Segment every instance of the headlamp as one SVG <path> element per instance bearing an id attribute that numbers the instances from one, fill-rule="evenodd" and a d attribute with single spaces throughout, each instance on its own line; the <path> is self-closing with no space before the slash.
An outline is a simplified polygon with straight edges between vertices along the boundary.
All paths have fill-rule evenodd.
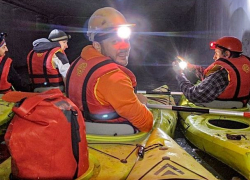
<path id="1" fill-rule="evenodd" d="M 177 58 L 176 58 L 178 62 L 180 68 L 183 70 L 186 68 L 187 68 L 187 62 L 185 62 L 183 58 L 181 56 L 177 56 Z"/>
<path id="2" fill-rule="evenodd" d="M 229 50 L 230 52 L 230 50 L 220 45 L 216 42 L 211 42 L 210 45 L 210 49 L 214 49 L 213 50 L 217 48 L 219 48 L 225 50 Z"/>
<path id="3" fill-rule="evenodd" d="M 129 26 L 125 25 L 120 25 L 118 28 L 112 29 L 108 31 L 109 30 L 105 31 L 101 31 L 95 35 L 94 40 L 95 41 L 100 42 L 106 39 L 111 37 L 116 36 L 122 39 L 129 39 L 131 34 L 131 28 Z"/>
<path id="4" fill-rule="evenodd" d="M 211 42 L 210 45 L 210 49 L 215 49 L 217 47 L 217 43 L 215 42 Z"/>
<path id="5" fill-rule="evenodd" d="M 0 42 L 4 39 L 5 39 L 6 36 L 7 38 L 7 34 L 8 33 L 2 32 L 0 34 Z"/>
<path id="6" fill-rule="evenodd" d="M 117 33 L 118 37 L 123 38 L 121 39 L 126 39 L 130 38 L 131 33 L 131 29 L 127 26 L 123 25 L 125 26 L 121 26 L 117 29 Z"/>
<path id="7" fill-rule="evenodd" d="M 179 63 L 179 67 L 183 70 L 187 68 L 187 63 L 183 61 L 182 61 L 180 62 Z"/>

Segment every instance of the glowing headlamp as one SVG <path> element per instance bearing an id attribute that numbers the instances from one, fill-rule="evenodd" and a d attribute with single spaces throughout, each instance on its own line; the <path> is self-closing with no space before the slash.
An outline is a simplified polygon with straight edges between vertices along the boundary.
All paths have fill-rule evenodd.
<path id="1" fill-rule="evenodd" d="M 187 69 L 187 63 L 183 61 L 179 62 L 179 66 L 183 71 L 186 67 Z"/>
<path id="2" fill-rule="evenodd" d="M 187 62 L 185 62 L 185 61 L 181 56 L 177 56 L 177 60 L 180 68 L 183 70 L 186 68 L 187 68 Z"/>
<path id="3" fill-rule="evenodd" d="M 130 29 L 129 25 L 120 25 L 119 27 L 114 29 L 113 27 L 111 30 L 103 31 L 101 31 L 95 35 L 94 40 L 95 41 L 100 42 L 110 37 L 116 36 L 122 39 L 129 39 L 131 34 L 131 27 Z"/>
<path id="4" fill-rule="evenodd" d="M 118 37 L 123 38 L 121 39 L 126 39 L 130 38 L 131 32 L 131 30 L 128 26 L 124 25 L 125 26 L 121 26 L 117 29 L 117 33 Z"/>
<path id="5" fill-rule="evenodd" d="M 217 43 L 215 42 L 211 42 L 210 45 L 210 49 L 215 49 L 217 47 Z"/>

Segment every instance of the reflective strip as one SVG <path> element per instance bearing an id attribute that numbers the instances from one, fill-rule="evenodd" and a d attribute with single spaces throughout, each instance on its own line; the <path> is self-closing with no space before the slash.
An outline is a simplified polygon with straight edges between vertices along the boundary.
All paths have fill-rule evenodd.
<path id="1" fill-rule="evenodd" d="M 242 116 L 243 117 L 244 116 L 244 112 L 234 111 L 224 110 L 210 109 L 209 112 L 209 114 L 226 115 L 238 116 Z"/>
<path id="2" fill-rule="evenodd" d="M 183 106 L 173 106 L 169 105 L 153 104 L 147 104 L 147 107 L 150 108 L 164 109 L 168 109 L 176 111 L 193 112 L 203 113 L 219 115 L 226 115 L 237 116 L 246 117 L 250 117 L 250 112 L 244 112 L 234 111 L 219 109 L 215 109 L 199 108 L 195 108 Z"/>
<path id="3" fill-rule="evenodd" d="M 141 94 L 157 94 L 172 95 L 183 95 L 183 92 L 172 92 L 170 91 L 164 92 L 158 91 L 160 92 L 154 91 L 149 91 L 141 90 L 137 90 L 136 93 Z"/>
<path id="4" fill-rule="evenodd" d="M 55 38 L 51 39 L 51 41 L 57 41 L 64 40 L 68 39 L 68 36 L 61 36 L 63 37 Z"/>

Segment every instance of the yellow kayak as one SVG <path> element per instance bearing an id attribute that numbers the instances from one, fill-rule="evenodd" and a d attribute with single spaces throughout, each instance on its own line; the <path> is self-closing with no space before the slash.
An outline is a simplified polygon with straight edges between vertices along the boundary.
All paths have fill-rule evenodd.
<path id="1" fill-rule="evenodd" d="M 125 179 L 130 180 L 141 179 L 145 180 L 160 179 L 176 179 L 215 180 L 216 178 L 201 165 L 175 142 L 171 137 L 173 136 L 177 121 L 177 113 L 171 110 L 150 109 L 152 110 L 154 117 L 154 126 L 150 133 L 146 133 L 140 132 L 128 135 L 101 135 L 87 134 L 89 157 L 90 166 L 88 171 L 77 179 L 105 180 L 107 179 L 118 180 Z M 171 96 L 163 95 L 147 95 L 150 104 L 170 104 L 175 105 L 173 98 Z M 10 172 L 10 158 L 0 165 L 0 177 L 7 179 Z"/>
<path id="2" fill-rule="evenodd" d="M 244 117 L 240 117 L 229 115 L 220 115 L 202 114 L 186 112 L 179 112 L 181 119 L 181 123 L 184 135 L 189 141 L 201 150 L 207 153 L 221 161 L 240 173 L 247 179 L 250 179 L 250 118 Z M 179 105 L 194 108 L 199 108 L 199 107 L 190 102 L 182 95 Z M 236 111 L 244 112 L 250 111 L 248 107 L 244 108 L 235 110 Z M 230 111 L 234 111 L 232 108 Z"/>
<path id="3" fill-rule="evenodd" d="M 7 127 L 8 122 L 11 120 L 14 114 L 12 112 L 12 107 L 13 107 L 15 103 L 13 103 L 7 102 L 1 99 L 1 94 L 0 97 L 0 135 L 4 134 Z"/>

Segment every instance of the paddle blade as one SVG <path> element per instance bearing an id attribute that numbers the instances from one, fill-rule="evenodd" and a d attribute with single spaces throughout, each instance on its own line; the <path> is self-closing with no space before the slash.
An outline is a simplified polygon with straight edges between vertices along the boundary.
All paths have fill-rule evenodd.
<path id="1" fill-rule="evenodd" d="M 244 112 L 244 117 L 246 117 L 250 118 L 250 112 Z"/>

